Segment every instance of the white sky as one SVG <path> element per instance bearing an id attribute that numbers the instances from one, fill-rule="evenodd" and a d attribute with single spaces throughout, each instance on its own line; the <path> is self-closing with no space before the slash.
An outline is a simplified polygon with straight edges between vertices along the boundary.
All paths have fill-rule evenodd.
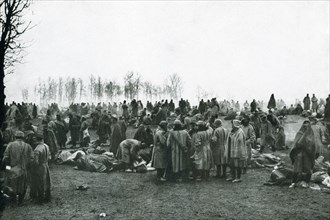
<path id="1" fill-rule="evenodd" d="M 298 98 L 302 99 L 308 93 L 314 93 L 319 97 L 325 98 L 329 92 L 329 1 L 293 1 L 289 2 L 279 1 L 268 2 L 264 1 L 221 1 L 183 2 L 127 1 L 123 2 L 97 1 L 35 1 L 26 17 L 31 20 L 36 26 L 22 37 L 22 41 L 33 42 L 27 50 L 28 54 L 24 59 L 25 63 L 16 66 L 15 74 L 6 77 L 8 101 L 21 99 L 21 88 L 26 87 L 32 89 L 38 78 L 78 76 L 88 79 L 91 73 L 105 78 L 121 80 L 125 73 L 131 70 L 160 85 L 167 74 L 177 73 L 185 80 L 184 97 L 195 100 L 195 90 L 198 85 L 223 99 L 235 98 L 241 101 L 254 98 L 268 100 L 272 92 L 276 98 L 282 98 L 289 103 Z"/>

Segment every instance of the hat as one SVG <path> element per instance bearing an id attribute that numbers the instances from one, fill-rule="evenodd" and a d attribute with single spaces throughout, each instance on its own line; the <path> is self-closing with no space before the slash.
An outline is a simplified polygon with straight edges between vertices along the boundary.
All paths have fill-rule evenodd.
<path id="1" fill-rule="evenodd" d="M 174 122 L 174 125 L 182 125 L 180 120 L 176 119 Z"/>
<path id="2" fill-rule="evenodd" d="M 161 121 L 159 124 L 160 127 L 166 127 L 168 123 L 165 121 Z"/>
<path id="3" fill-rule="evenodd" d="M 117 119 L 118 119 L 118 117 L 115 113 L 114 115 L 113 113 L 112 118 Z"/>
<path id="4" fill-rule="evenodd" d="M 24 133 L 21 131 L 16 131 L 15 133 L 15 137 L 18 138 L 24 138 Z"/>
<path id="5" fill-rule="evenodd" d="M 198 126 L 204 126 L 205 124 L 205 122 L 201 120 L 200 119 L 197 123 Z"/>
<path id="6" fill-rule="evenodd" d="M 240 127 L 240 121 L 235 119 L 236 120 L 232 120 L 234 121 L 232 122 L 234 127 L 238 127 L 236 128 Z"/>
<path id="7" fill-rule="evenodd" d="M 32 130 L 29 130 L 25 131 L 25 136 L 27 136 L 31 134 L 35 134 L 34 133 Z"/>
<path id="8" fill-rule="evenodd" d="M 222 123 L 221 119 L 217 119 L 214 121 L 214 125 L 219 126 L 223 125 L 222 124 Z"/>

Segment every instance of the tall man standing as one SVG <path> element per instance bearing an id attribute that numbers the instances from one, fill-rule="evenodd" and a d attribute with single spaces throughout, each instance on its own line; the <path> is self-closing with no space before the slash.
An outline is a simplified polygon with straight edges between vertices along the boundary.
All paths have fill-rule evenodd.
<path id="1" fill-rule="evenodd" d="M 24 137 L 24 133 L 21 131 L 16 131 L 15 136 L 16 140 L 8 144 L 8 145 L 4 153 L 3 163 L 10 166 L 10 169 L 8 173 L 8 184 L 14 191 L 18 198 L 18 203 L 21 204 L 24 198 L 26 192 L 27 186 L 27 171 L 33 159 L 33 151 L 30 145 L 23 141 Z M 15 203 L 17 198 L 14 198 Z"/>
<path id="2" fill-rule="evenodd" d="M 33 187 L 36 191 L 36 195 L 35 195 L 38 202 L 41 203 L 50 201 L 51 195 L 50 189 L 51 185 L 50 174 L 49 170 L 48 161 L 50 157 L 50 151 L 48 145 L 43 142 L 43 136 L 37 133 L 36 138 L 37 145 L 34 151 L 34 161 L 33 166 L 34 172 L 31 178 L 32 185 Z"/>

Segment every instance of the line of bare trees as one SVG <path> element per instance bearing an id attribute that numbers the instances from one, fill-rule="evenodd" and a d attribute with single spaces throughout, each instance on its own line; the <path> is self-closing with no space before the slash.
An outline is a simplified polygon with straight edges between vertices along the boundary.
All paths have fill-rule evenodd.
<path id="1" fill-rule="evenodd" d="M 52 102 L 56 102 L 62 105 L 73 103 L 88 101 L 89 102 L 106 102 L 121 101 L 124 99 L 130 100 L 135 99 L 149 100 L 150 101 L 167 98 L 177 100 L 181 97 L 183 90 L 183 82 L 180 76 L 175 73 L 167 76 L 164 81 L 163 85 L 157 85 L 147 80 L 144 80 L 139 74 L 132 72 L 128 72 L 124 77 L 123 83 L 120 83 L 115 80 L 104 79 L 98 76 L 91 75 L 87 81 L 81 78 L 70 77 L 64 78 L 60 77 L 56 79 L 51 77 L 46 80 L 39 79 L 32 92 L 26 87 L 21 89 L 23 102 L 35 102 L 44 106 Z"/>

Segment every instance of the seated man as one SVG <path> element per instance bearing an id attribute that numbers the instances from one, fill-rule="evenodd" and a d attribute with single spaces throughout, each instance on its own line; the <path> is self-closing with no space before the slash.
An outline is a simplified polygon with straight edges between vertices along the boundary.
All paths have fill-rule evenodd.
<path id="1" fill-rule="evenodd" d="M 130 172 L 134 167 L 134 162 L 136 161 L 140 162 L 143 160 L 142 159 L 138 154 L 139 150 L 140 150 L 146 147 L 146 144 L 145 144 L 140 141 L 133 139 L 127 139 L 123 141 L 122 141 L 119 146 L 117 156 L 117 158 L 125 170 L 125 171 Z"/>

